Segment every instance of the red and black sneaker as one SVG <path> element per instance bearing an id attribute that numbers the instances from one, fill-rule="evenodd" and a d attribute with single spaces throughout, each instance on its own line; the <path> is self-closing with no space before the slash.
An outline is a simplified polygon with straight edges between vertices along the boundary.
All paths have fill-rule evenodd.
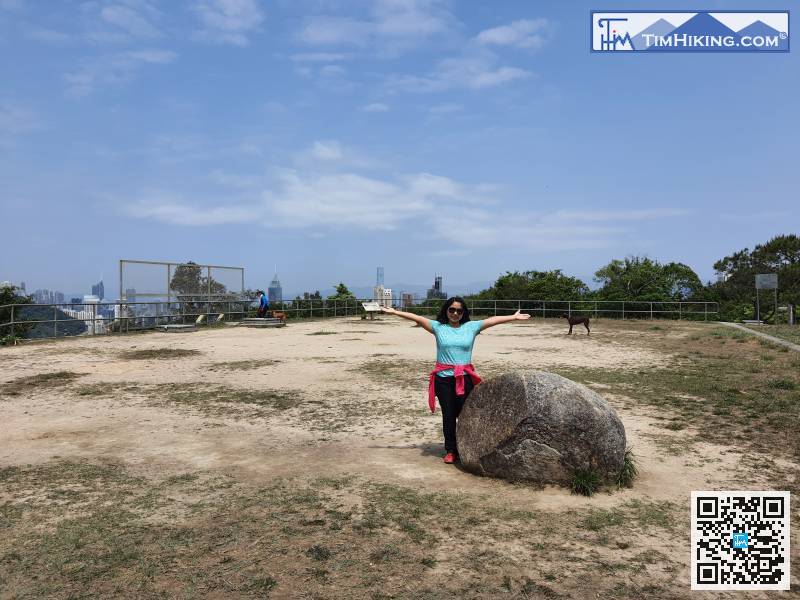
<path id="1" fill-rule="evenodd" d="M 445 464 L 451 464 L 455 463 L 456 459 L 456 455 L 455 454 L 451 452 L 447 452 L 443 459 Z"/>

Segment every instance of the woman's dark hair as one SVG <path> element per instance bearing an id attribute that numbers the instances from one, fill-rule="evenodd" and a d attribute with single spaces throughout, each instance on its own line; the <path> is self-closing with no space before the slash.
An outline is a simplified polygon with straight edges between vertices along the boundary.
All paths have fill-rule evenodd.
<path id="1" fill-rule="evenodd" d="M 460 325 L 470 321 L 470 312 L 464 299 L 460 297 L 450 297 L 443 305 L 436 318 L 437 321 L 443 324 L 448 324 L 449 322 L 447 315 L 449 307 L 455 302 L 459 302 L 463 308 L 462 318 L 461 316 Z"/>

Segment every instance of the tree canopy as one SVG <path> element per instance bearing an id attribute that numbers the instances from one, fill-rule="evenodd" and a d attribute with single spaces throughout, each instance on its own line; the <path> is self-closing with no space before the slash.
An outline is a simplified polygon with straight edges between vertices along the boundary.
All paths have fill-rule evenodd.
<path id="1" fill-rule="evenodd" d="M 335 294 L 328 296 L 327 300 L 334 301 L 351 300 L 356 299 L 354 295 L 342 281 L 335 288 Z"/>
<path id="2" fill-rule="evenodd" d="M 756 245 L 752 251 L 745 248 L 721 259 L 713 265 L 719 276 L 719 280 L 710 286 L 709 292 L 713 299 L 720 302 L 723 313 L 733 318 L 744 316 L 752 316 L 752 307 L 756 299 L 755 274 L 775 273 L 778 277 L 778 303 L 800 303 L 800 237 L 792 234 L 777 236 L 763 244 Z"/>
<path id="3" fill-rule="evenodd" d="M 499 277 L 493 286 L 472 297 L 476 299 L 495 299 L 499 300 L 510 299 L 555 300 L 576 300 L 580 299 L 589 293 L 589 288 L 584 282 L 577 278 L 564 275 L 561 270 L 545 271 L 538 271 L 533 270 L 522 272 L 507 272 Z"/>
<path id="4" fill-rule="evenodd" d="M 693 270 L 685 264 L 672 262 L 664 265 L 655 260 L 645 257 L 632 256 L 623 260 L 615 259 L 597 271 L 593 280 L 603 285 L 596 293 L 596 298 L 606 300 L 647 301 L 683 301 L 692 299 L 703 287 L 702 282 Z"/>
<path id="5" fill-rule="evenodd" d="M 33 302 L 33 298 L 22 293 L 19 287 L 11 285 L 2 285 L 0 288 L 0 324 L 11 322 L 11 307 L 7 305 L 28 304 Z M 14 334 L 18 337 L 24 337 L 27 332 L 32 328 L 32 324 L 17 324 L 14 328 Z M 10 326 L 4 326 L 0 328 L 0 339 L 4 338 L 12 334 Z M 15 321 L 20 319 L 20 312 L 16 310 L 15 315 Z"/>
<path id="6" fill-rule="evenodd" d="M 213 295 L 226 293 L 227 290 L 225 285 L 215 280 L 207 274 L 204 275 L 204 271 L 201 266 L 191 261 L 177 266 L 170 282 L 170 290 L 177 293 L 179 297 L 184 296 L 200 297 L 207 296 L 209 293 Z"/>

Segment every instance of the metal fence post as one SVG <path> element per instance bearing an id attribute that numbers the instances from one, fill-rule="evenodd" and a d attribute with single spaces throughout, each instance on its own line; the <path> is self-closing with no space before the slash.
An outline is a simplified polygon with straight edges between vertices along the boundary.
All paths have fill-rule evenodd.
<path id="1" fill-rule="evenodd" d="M 679 321 L 682 319 L 682 302 L 679 302 Z"/>
<path id="2" fill-rule="evenodd" d="M 598 317 L 598 305 L 597 301 L 595 301 L 594 306 L 594 318 L 597 319 Z"/>
<path id="3" fill-rule="evenodd" d="M 653 318 L 653 302 L 650 302 L 650 320 L 654 319 Z"/>
<path id="4" fill-rule="evenodd" d="M 704 304 L 704 321 L 707 321 L 708 313 L 708 304 L 706 301 Z"/>
<path id="5" fill-rule="evenodd" d="M 11 337 L 15 337 L 15 326 L 14 328 L 15 322 L 14 310 L 15 308 L 13 304 L 11 306 L 11 318 L 10 325 Z"/>
<path id="6" fill-rule="evenodd" d="M 571 301 L 568 301 L 568 314 L 571 318 Z"/>
<path id="7" fill-rule="evenodd" d="M 497 301 L 495 298 L 494 303 L 494 316 L 497 316 Z"/>
<path id="8" fill-rule="evenodd" d="M 544 300 L 542 303 L 542 315 L 543 319 L 546 318 L 546 303 Z"/>
<path id="9" fill-rule="evenodd" d="M 54 314 L 54 338 L 57 338 L 57 310 L 55 306 L 53 306 Z"/>
<path id="10" fill-rule="evenodd" d="M 625 303 L 626 302 L 622 301 L 622 319 L 625 319 Z"/>

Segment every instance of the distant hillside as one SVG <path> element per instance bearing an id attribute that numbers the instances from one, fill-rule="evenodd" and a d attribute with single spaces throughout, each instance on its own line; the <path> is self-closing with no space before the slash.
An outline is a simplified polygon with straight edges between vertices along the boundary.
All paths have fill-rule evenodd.
<path id="1" fill-rule="evenodd" d="M 83 334 L 87 331 L 87 327 L 84 321 L 75 319 L 69 316 L 61 310 L 56 309 L 54 317 L 54 310 L 50 307 L 26 306 L 17 310 L 19 311 L 15 315 L 15 320 L 48 320 L 57 319 L 57 333 L 59 337 L 64 336 L 71 336 Z M 53 337 L 53 330 L 54 326 L 52 322 L 49 323 L 37 323 L 26 333 L 24 337 L 33 339 Z"/>

